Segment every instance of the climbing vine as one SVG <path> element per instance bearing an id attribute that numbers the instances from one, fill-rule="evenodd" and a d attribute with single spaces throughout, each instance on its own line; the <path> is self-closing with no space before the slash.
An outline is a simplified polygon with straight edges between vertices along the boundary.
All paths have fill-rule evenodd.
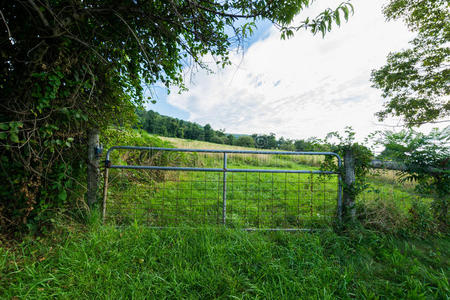
<path id="1" fill-rule="evenodd" d="M 341 174 L 344 195 L 343 208 L 343 214 L 344 220 L 350 217 L 351 219 L 352 210 L 354 210 L 354 202 L 358 195 L 368 188 L 367 178 L 370 168 L 370 163 L 373 157 L 372 151 L 367 147 L 355 141 L 355 133 L 351 127 L 346 127 L 344 136 L 335 131 L 328 134 L 325 140 L 331 152 L 337 153 L 344 160 L 343 164 L 339 167 L 338 162 L 333 156 L 326 156 L 321 165 L 321 170 L 331 170 Z M 353 182 L 349 183 L 345 180 L 349 175 L 354 178 Z M 354 171 L 354 174 L 346 174 L 350 169 Z M 346 164 L 352 164 L 351 168 L 346 168 Z M 352 162 L 348 161 L 349 156 L 352 158 Z"/>

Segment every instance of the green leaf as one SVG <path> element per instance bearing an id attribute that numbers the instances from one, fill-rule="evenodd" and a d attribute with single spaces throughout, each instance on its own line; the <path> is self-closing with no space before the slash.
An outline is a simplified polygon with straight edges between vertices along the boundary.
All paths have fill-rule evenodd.
<path id="1" fill-rule="evenodd" d="M 2 139 L 6 139 L 7 137 L 7 133 L 3 132 L 0 132 L 0 141 Z"/>
<path id="2" fill-rule="evenodd" d="M 342 6 L 342 9 L 344 13 L 344 16 L 345 20 L 348 20 L 349 15 L 349 11 L 347 6 Z"/>
<path id="3" fill-rule="evenodd" d="M 66 190 L 63 189 L 58 195 L 58 199 L 61 201 L 65 201 L 67 198 L 67 194 Z"/>
<path id="4" fill-rule="evenodd" d="M 11 133 L 10 138 L 11 141 L 15 143 L 19 143 L 19 139 L 17 134 L 13 133 Z"/>
<path id="5" fill-rule="evenodd" d="M 334 12 L 336 24 L 337 24 L 339 27 L 341 23 L 340 21 L 340 17 L 339 10 L 337 10 Z"/>
<path id="6" fill-rule="evenodd" d="M 8 130 L 9 126 L 8 123 L 0 123 L 0 130 Z"/>

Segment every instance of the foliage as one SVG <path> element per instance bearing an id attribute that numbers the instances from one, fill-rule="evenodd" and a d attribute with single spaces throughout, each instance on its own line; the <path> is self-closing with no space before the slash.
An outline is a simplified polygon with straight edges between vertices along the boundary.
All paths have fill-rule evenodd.
<path id="1" fill-rule="evenodd" d="M 252 134 L 253 143 L 247 138 L 239 140 L 240 135 L 236 137 L 232 134 L 225 134 L 224 129 L 220 130 L 215 130 L 208 124 L 202 126 L 194 122 L 187 121 L 163 115 L 151 110 L 146 111 L 138 109 L 137 113 L 139 121 L 139 127 L 150 133 L 168 137 L 174 137 L 178 138 L 210 142 L 220 144 L 234 145 L 248 147 L 254 147 L 262 149 L 279 149 L 289 151 L 328 151 L 327 147 L 323 142 L 316 138 L 300 139 L 301 140 L 285 139 L 283 136 L 278 139 L 274 133 L 266 134 Z"/>
<path id="2" fill-rule="evenodd" d="M 202 126 L 194 122 L 190 122 L 167 116 L 165 116 L 151 110 L 145 111 L 139 110 L 137 113 L 138 115 L 140 127 L 150 133 L 170 137 L 184 138 L 194 140 L 208 141 L 222 144 L 228 141 L 223 131 L 219 130 L 213 130 L 209 124 Z"/>
<path id="3" fill-rule="evenodd" d="M 382 232 L 396 235 L 405 233 L 410 225 L 407 220 L 407 213 L 399 208 L 397 203 L 389 199 L 377 198 L 377 199 L 365 201 L 359 201 L 356 206 L 358 219 L 365 228 Z"/>
<path id="4" fill-rule="evenodd" d="M 169 142 L 161 140 L 160 138 L 149 134 L 142 130 L 119 128 L 114 127 L 110 127 L 102 131 L 100 138 L 100 142 L 106 150 L 113 146 L 124 145 L 142 146 L 149 147 L 162 147 L 169 148 L 173 147 Z"/>
<path id="5" fill-rule="evenodd" d="M 370 162 L 373 157 L 372 151 L 364 145 L 355 142 L 355 133 L 351 127 L 346 127 L 345 132 L 346 136 L 343 136 L 337 132 L 332 132 L 328 134 L 326 138 L 330 151 L 338 154 L 343 159 L 349 151 L 354 159 L 354 170 L 355 180 L 350 186 L 343 181 L 343 185 L 344 195 L 347 195 L 349 199 L 355 200 L 359 194 L 368 188 L 367 177 L 369 173 Z M 340 168 L 335 158 L 327 155 L 321 167 L 322 170 L 334 170 L 340 173 L 343 179 L 346 176 L 345 164 L 347 163 L 344 158 L 344 163 Z M 343 208 L 343 214 L 345 218 L 349 217 L 350 210 L 353 210 L 352 203 L 345 203 L 347 199 L 344 199 Z"/>
<path id="6" fill-rule="evenodd" d="M 271 134 L 252 134 L 252 138 L 255 140 L 255 144 L 257 148 L 266 149 L 275 149 L 277 148 L 279 144 L 274 133 L 269 133 Z"/>
<path id="7" fill-rule="evenodd" d="M 239 136 L 235 142 L 235 145 L 239 146 L 248 147 L 253 147 L 255 146 L 255 142 L 253 138 L 251 136 L 247 136 L 243 135 L 244 136 Z"/>
<path id="8" fill-rule="evenodd" d="M 390 115 L 402 117 L 407 125 L 412 126 L 424 123 L 437 121 L 450 115 L 450 103 L 448 98 L 450 90 L 450 72 L 449 65 L 450 49 L 449 45 L 450 39 L 450 15 L 448 9 L 448 0 L 390 0 L 389 4 L 383 10 L 388 20 L 402 19 L 412 31 L 417 32 L 416 36 L 410 43 L 412 48 L 389 54 L 387 58 L 387 64 L 379 69 L 372 72 L 372 81 L 376 87 L 382 90 L 383 97 L 388 99 L 383 110 L 377 114 L 381 121 Z"/>
<path id="9" fill-rule="evenodd" d="M 405 169 L 401 172 L 402 180 L 415 181 L 419 184 L 416 187 L 417 191 L 423 194 L 427 194 L 432 195 L 435 199 L 433 206 L 439 220 L 445 224 L 448 224 L 448 206 L 450 191 L 450 150 L 449 146 L 450 140 L 450 126 L 441 130 L 434 129 L 428 134 L 420 133 L 413 130 L 403 130 L 397 133 L 389 131 L 385 132 L 379 143 L 383 144 L 385 148 L 381 155 L 385 158 L 389 158 L 402 163 L 405 165 Z"/>
<path id="10" fill-rule="evenodd" d="M 431 203 L 424 202 L 423 199 L 415 199 L 410 202 L 410 206 L 408 210 L 404 210 L 400 206 L 404 204 L 399 201 L 394 201 L 385 195 L 381 195 L 374 199 L 359 201 L 356 206 L 357 210 L 357 218 L 361 225 L 368 229 L 398 236 L 418 238 L 428 238 L 441 232 L 438 227 L 438 223 L 432 212 Z"/>
<path id="11" fill-rule="evenodd" d="M 309 29 L 314 34 L 321 33 L 323 38 L 327 32 L 331 31 L 333 22 L 339 27 L 342 19 L 341 14 L 343 14 L 343 19 L 347 21 L 350 14 L 353 14 L 354 10 L 353 6 L 348 0 L 347 2 L 343 2 L 334 10 L 330 8 L 326 9 L 313 19 L 308 18 L 302 22 L 300 26 L 293 26 L 287 23 L 280 25 L 279 26 L 281 30 L 281 38 L 284 39 L 288 38 L 294 35 L 294 31 L 297 31 L 301 29 Z"/>
<path id="12" fill-rule="evenodd" d="M 36 217 L 45 207 L 56 208 L 69 201 L 67 191 L 74 186 L 83 190 L 82 178 L 86 164 L 86 133 L 89 128 L 105 129 L 110 125 L 134 124 L 135 109 L 144 103 L 143 92 L 145 86 L 158 82 L 170 86 L 178 86 L 183 90 L 183 68 L 188 67 L 206 67 L 201 58 L 210 54 L 221 67 L 229 64 L 228 51 L 252 34 L 255 20 L 263 18 L 285 26 L 311 1 L 307 0 L 271 1 L 208 1 L 128 1 L 108 0 L 104 1 L 56 0 L 42 1 L 31 0 L 27 1 L 3 1 L 1 10 L 0 92 L 0 157 L 1 161 L 0 180 L 8 184 L 1 187 L 0 224 L 4 230 L 8 226 L 17 227 Z M 327 19 L 317 19 L 318 25 Z"/>
<path id="13" fill-rule="evenodd" d="M 438 230 L 438 223 L 433 214 L 432 209 L 427 203 L 423 203 L 422 201 L 417 200 L 413 202 L 411 207 L 408 212 L 409 218 L 408 223 L 409 227 L 409 231 L 413 232 L 417 236 L 423 236 L 429 234 L 435 234 Z"/>
<path id="14" fill-rule="evenodd" d="M 388 299 L 445 299 L 449 293 L 449 272 L 450 240 L 444 237 L 425 240 L 395 238 L 390 235 L 361 230 L 355 230 L 344 235 L 326 231 L 315 233 L 294 233 L 282 232 L 256 233 L 207 227 L 194 230 L 184 229 L 153 229 L 136 226 L 121 228 L 110 226 L 94 226 L 78 229 L 71 224 L 61 228 L 49 237 L 30 238 L 11 248 L 0 246 L 0 297 L 5 299 L 22 298 L 112 299 L 133 298 L 153 298 L 157 299 L 174 298 L 203 299 L 231 298 L 248 299 L 376 299 L 380 297 Z"/>

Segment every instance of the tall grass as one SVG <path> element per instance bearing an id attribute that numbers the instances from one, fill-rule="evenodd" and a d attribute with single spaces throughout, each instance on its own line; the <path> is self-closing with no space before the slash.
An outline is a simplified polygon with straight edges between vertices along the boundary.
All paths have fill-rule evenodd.
<path id="1" fill-rule="evenodd" d="M 223 189 L 223 172 L 213 172 L 160 171 L 163 175 L 160 180 L 153 180 L 155 171 L 129 170 L 111 170 L 107 209 L 109 219 L 118 224 L 130 224 L 136 220 L 150 225 L 161 226 L 185 224 L 214 224 L 222 222 Z M 228 172 L 227 177 L 227 224 L 236 227 L 266 228 L 271 227 L 321 227 L 330 223 L 336 214 L 337 194 L 337 176 L 326 177 L 310 174 L 264 173 L 255 172 L 245 173 Z M 313 170 L 314 167 L 300 164 L 297 156 L 269 155 L 265 156 L 233 154 L 229 158 L 228 169 L 264 169 Z M 222 168 L 223 163 L 221 154 L 188 154 L 178 155 L 174 153 L 172 162 L 167 165 L 215 168 Z M 150 178 L 146 183 L 141 178 Z"/>
<path id="2" fill-rule="evenodd" d="M 281 150 L 266 150 L 253 148 L 221 144 L 212 143 L 203 141 L 190 140 L 186 139 L 174 138 L 158 136 L 158 138 L 169 142 L 177 148 L 194 149 L 203 149 L 226 150 L 248 150 L 255 151 L 255 150 L 271 152 Z M 319 156 L 290 156 L 290 161 L 294 158 L 297 163 L 305 164 L 313 166 L 319 166 L 322 161 L 323 161 L 323 157 Z M 274 156 L 272 155 L 256 155 L 249 154 L 242 156 L 239 157 L 249 157 L 256 161 L 265 161 L 272 160 Z"/>
<path id="3" fill-rule="evenodd" d="M 119 229 L 107 226 L 95 226 L 82 230 L 62 230 L 47 238 L 25 240 L 13 249 L 0 248 L 0 298 L 5 299 L 46 299 L 51 298 L 76 299 L 293 299 L 447 299 L 449 292 L 449 255 L 450 243 L 448 239 L 416 240 L 395 240 L 390 237 L 357 230 L 340 236 L 332 232 L 308 233 L 250 233 L 229 229 L 204 227 L 196 229 L 159 230 L 136 226 Z"/>
<path id="4" fill-rule="evenodd" d="M 374 191 L 385 187 L 387 182 L 374 180 L 370 199 L 360 199 L 358 209 L 363 219 L 362 225 L 377 231 L 356 227 L 337 233 L 330 229 L 310 233 L 274 232 L 248 232 L 222 226 L 210 226 L 221 216 L 213 213 L 210 222 L 197 222 L 194 230 L 188 223 L 178 224 L 178 228 L 156 229 L 141 225 L 136 217 L 123 211 L 116 215 L 116 223 L 127 218 L 129 226 L 102 225 L 97 211 L 93 210 L 85 225 L 71 221 L 56 221 L 57 227 L 47 236 L 25 236 L 21 242 L 0 240 L 0 299 L 280 299 L 449 299 L 450 237 L 442 234 L 427 236 L 419 235 L 391 235 L 393 227 L 420 233 L 432 230 L 428 206 L 414 204 L 408 208 L 398 208 L 399 200 L 387 202 L 384 193 Z M 220 201 L 221 177 L 210 173 L 204 177 L 198 172 L 185 183 L 174 173 L 155 173 L 133 170 L 111 174 L 110 205 L 148 205 L 140 212 L 152 214 L 151 201 L 161 200 L 163 191 L 167 201 L 179 206 L 195 196 L 203 202 L 212 197 L 211 208 Z M 242 204 L 252 204 L 246 200 L 254 198 L 241 191 L 268 189 L 275 192 L 266 195 L 267 199 L 259 198 L 261 207 L 267 207 L 265 218 L 272 223 L 274 199 L 290 207 L 283 196 L 295 191 L 282 187 L 285 180 L 268 174 L 266 180 L 254 177 L 244 179 L 235 174 L 230 180 L 229 200 L 235 209 L 230 208 L 230 222 L 237 227 L 250 225 L 239 223 L 252 218 L 242 219 Z M 291 159 L 274 158 L 261 164 L 251 156 L 229 161 L 231 166 L 242 168 L 264 168 L 264 164 L 272 163 L 271 168 L 315 168 Z M 216 165 L 218 160 L 213 156 L 181 155 L 173 157 L 158 156 L 158 163 L 173 165 Z M 113 157 L 121 163 L 147 162 L 155 157 L 122 152 Z M 146 144 L 170 146 L 147 136 L 141 141 L 139 134 L 135 132 L 126 139 Z M 308 188 L 294 194 L 307 200 L 312 182 L 304 181 Z M 402 186 L 392 188 L 393 196 L 400 195 L 409 189 Z M 115 130 L 109 143 L 120 143 L 122 139 Z M 321 184 L 337 185 L 333 178 L 324 178 Z M 252 189 L 241 187 L 244 183 L 253 185 Z M 199 213 L 196 221 L 208 215 Z M 306 206 L 319 203 L 305 201 Z M 307 209 L 299 215 L 309 216 Z M 318 190 L 317 195 L 325 196 Z"/>
<path id="5" fill-rule="evenodd" d="M 136 221 L 156 226 L 172 226 L 184 224 L 222 224 L 223 189 L 223 173 L 217 172 L 155 171 L 131 170 L 110 170 L 111 175 L 107 207 L 108 219 L 118 224 L 129 224 Z M 337 176 L 321 176 L 309 174 L 245 173 L 231 173 L 227 174 L 227 222 L 229 226 L 259 228 L 277 227 L 290 228 L 314 228 L 328 226 L 336 219 L 338 187 Z M 146 154 L 144 158 L 133 151 L 126 151 L 117 157 L 119 163 L 128 164 L 215 168 L 223 168 L 223 153 L 191 153 L 154 151 Z M 370 207 L 381 201 L 391 201 L 399 209 L 406 213 L 417 198 L 428 203 L 432 200 L 413 195 L 411 187 L 391 183 L 392 175 L 387 180 L 380 176 L 372 176 L 370 180 L 370 188 L 360 195 L 358 202 L 368 203 Z M 299 170 L 318 170 L 318 167 L 303 163 L 302 157 L 297 155 L 243 154 L 228 154 L 228 169 L 276 169 Z"/>

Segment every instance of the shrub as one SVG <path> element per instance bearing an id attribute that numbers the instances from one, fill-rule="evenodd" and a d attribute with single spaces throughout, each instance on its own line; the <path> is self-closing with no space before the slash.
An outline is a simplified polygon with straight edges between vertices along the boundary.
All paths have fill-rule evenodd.
<path id="1" fill-rule="evenodd" d="M 362 202 L 358 202 L 356 206 L 358 219 L 365 228 L 371 229 L 387 233 L 397 234 L 402 232 L 408 227 L 408 216 L 392 201 L 379 198 L 378 199 Z"/>
<path id="2" fill-rule="evenodd" d="M 239 146 L 248 147 L 254 147 L 255 145 L 254 139 L 250 136 L 241 136 L 235 141 L 235 145 Z"/>
<path id="3" fill-rule="evenodd" d="M 438 221 L 433 213 L 431 205 L 419 200 L 414 200 L 407 211 L 397 205 L 394 201 L 381 198 L 357 203 L 357 209 L 358 219 L 365 228 L 389 234 L 419 237 L 424 237 L 436 234 L 438 232 Z"/>
<path id="4" fill-rule="evenodd" d="M 413 202 L 411 207 L 408 212 L 408 227 L 410 231 L 414 233 L 419 235 L 423 235 L 432 234 L 436 232 L 438 228 L 438 223 L 434 216 L 431 206 L 421 201 L 417 200 Z"/>
<path id="5" fill-rule="evenodd" d="M 436 217 L 444 228 L 448 223 L 448 212 L 450 189 L 450 148 L 448 147 L 450 140 L 450 125 L 442 130 L 434 129 L 428 134 L 419 133 L 413 130 L 406 130 L 396 133 L 389 131 L 385 132 L 379 143 L 384 145 L 385 149 L 382 153 L 382 157 L 392 159 L 402 163 L 406 167 L 400 173 L 402 181 L 412 181 L 417 183 L 416 188 L 417 192 L 424 194 L 431 195 L 434 199 L 432 206 Z"/>
<path id="6" fill-rule="evenodd" d="M 220 144 L 225 144 L 226 137 L 224 137 L 222 138 L 215 135 L 211 138 L 210 142 Z"/>

